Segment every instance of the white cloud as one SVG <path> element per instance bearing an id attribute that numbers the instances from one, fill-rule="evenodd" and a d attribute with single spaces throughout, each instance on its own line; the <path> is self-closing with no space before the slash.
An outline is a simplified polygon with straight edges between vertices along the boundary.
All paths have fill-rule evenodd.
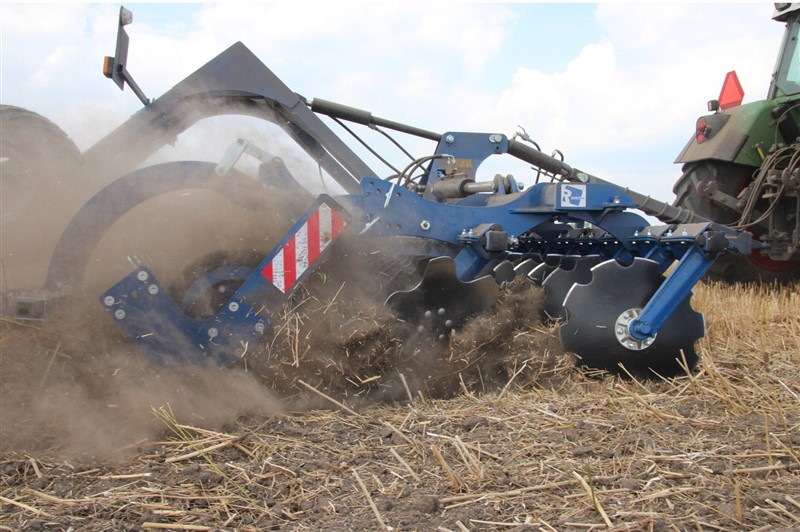
<path id="1" fill-rule="evenodd" d="M 365 108 L 381 116 L 433 130 L 481 130 L 513 133 L 518 124 L 526 127 L 546 152 L 560 147 L 570 162 L 669 200 L 669 177 L 653 178 L 659 185 L 642 179 L 642 174 L 678 177 L 672 162 L 709 99 L 716 97 L 725 72 L 736 68 L 750 100 L 764 96 L 782 31 L 780 25 L 770 20 L 771 4 L 651 4 L 605 3 L 597 5 L 596 28 L 585 33 L 600 36 L 587 41 L 580 26 L 562 39 L 586 42 L 581 51 L 548 73 L 525 63 L 526 49 L 505 49 L 509 31 L 525 31 L 526 44 L 562 56 L 558 42 L 537 42 L 537 28 L 522 28 L 514 22 L 515 14 L 532 6 L 521 4 L 329 2 L 299 6 L 294 2 L 200 4 L 192 15 L 169 18 L 174 6 L 150 7 L 137 17 L 137 4 L 128 5 L 134 11 L 128 67 L 150 98 L 162 93 L 239 39 L 295 91 Z M 102 56 L 113 54 L 117 4 L 2 4 L 2 101 L 28 107 L 51 118 L 71 134 L 84 149 L 141 107 L 129 90 L 121 93 L 99 73 Z M 489 67 L 499 64 L 510 65 L 501 75 Z"/>

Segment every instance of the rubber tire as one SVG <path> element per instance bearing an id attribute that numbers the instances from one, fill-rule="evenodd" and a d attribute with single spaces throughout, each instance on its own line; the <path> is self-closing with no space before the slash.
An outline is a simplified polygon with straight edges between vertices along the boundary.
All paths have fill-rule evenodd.
<path id="1" fill-rule="evenodd" d="M 684 164 L 683 174 L 673 188 L 676 198 L 674 205 L 687 209 L 701 216 L 722 224 L 732 224 L 738 220 L 740 214 L 716 204 L 697 193 L 698 188 L 703 188 L 714 182 L 720 191 L 735 197 L 749 182 L 755 169 L 751 167 L 723 161 L 709 160 Z M 718 258 L 712 266 L 706 277 L 711 280 L 732 284 L 763 283 L 791 284 L 800 280 L 800 264 L 795 261 L 788 263 L 774 262 L 775 269 L 767 268 L 748 257 L 725 255 Z"/>
<path id="2" fill-rule="evenodd" d="M 36 113 L 16 106 L 0 105 L 0 155 L 1 159 L 0 198 L 0 226 L 2 234 L 3 289 L 37 287 L 43 283 L 52 251 L 63 227 L 80 204 L 78 167 L 81 155 L 75 143 L 56 124 Z"/>

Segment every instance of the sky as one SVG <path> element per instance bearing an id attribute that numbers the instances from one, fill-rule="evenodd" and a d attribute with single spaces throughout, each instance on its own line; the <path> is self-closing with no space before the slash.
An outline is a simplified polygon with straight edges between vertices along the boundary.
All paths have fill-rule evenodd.
<path id="1" fill-rule="evenodd" d="M 510 137 L 522 126 L 547 154 L 559 149 L 571 165 L 664 201 L 673 200 L 672 185 L 681 172 L 674 160 L 692 134 L 696 118 L 706 113 L 706 101 L 717 98 L 726 72 L 736 70 L 749 101 L 765 98 L 784 26 L 772 20 L 773 3 L 591 3 L 367 2 L 328 2 L 125 4 L 134 14 L 127 67 L 149 98 L 155 98 L 238 40 L 244 43 L 295 92 L 369 110 L 375 115 L 430 130 L 500 132 Z M 113 55 L 119 3 L 12 3 L 0 2 L 0 102 L 34 110 L 60 125 L 83 151 L 142 107 L 129 88 L 121 91 L 101 74 L 102 56 Z M 246 135 L 260 145 L 275 145 L 264 127 L 245 118 L 235 122 L 200 124 L 158 155 L 163 158 L 218 157 L 236 135 Z M 512 174 L 529 185 L 534 175 L 530 169 L 498 158 L 481 177 L 489 179 L 497 172 Z M 389 173 L 382 165 L 369 163 L 383 177 Z M 419 156 L 431 154 L 434 146 L 425 144 Z"/>

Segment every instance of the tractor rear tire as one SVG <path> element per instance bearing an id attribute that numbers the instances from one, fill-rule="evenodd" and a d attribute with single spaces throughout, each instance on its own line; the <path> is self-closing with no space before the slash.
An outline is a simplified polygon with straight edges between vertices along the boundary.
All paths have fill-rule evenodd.
<path id="1" fill-rule="evenodd" d="M 723 161 L 702 161 L 684 164 L 683 174 L 673 188 L 676 198 L 674 205 L 687 209 L 701 216 L 722 224 L 734 224 L 739 218 L 739 213 L 712 202 L 701 192 L 713 186 L 722 192 L 735 197 L 749 182 L 755 169 L 751 167 Z M 800 263 L 796 261 L 774 261 L 765 256 L 754 256 L 745 257 L 729 255 L 723 255 L 716 260 L 707 275 L 708 279 L 732 284 L 763 283 L 791 284 L 800 280 Z"/>

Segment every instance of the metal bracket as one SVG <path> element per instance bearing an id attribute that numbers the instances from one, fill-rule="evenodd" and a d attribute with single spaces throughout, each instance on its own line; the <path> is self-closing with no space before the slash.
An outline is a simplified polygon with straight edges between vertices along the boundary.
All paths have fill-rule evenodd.
<path id="1" fill-rule="evenodd" d="M 133 79 L 126 67 L 129 38 L 123 26 L 133 23 L 133 15 L 131 11 L 121 6 L 120 10 L 115 55 L 114 57 L 106 56 L 104 59 L 103 72 L 106 77 L 112 79 L 122 91 L 126 82 L 144 105 L 146 106 L 150 104 L 152 100 L 148 99 L 138 85 Z"/>

